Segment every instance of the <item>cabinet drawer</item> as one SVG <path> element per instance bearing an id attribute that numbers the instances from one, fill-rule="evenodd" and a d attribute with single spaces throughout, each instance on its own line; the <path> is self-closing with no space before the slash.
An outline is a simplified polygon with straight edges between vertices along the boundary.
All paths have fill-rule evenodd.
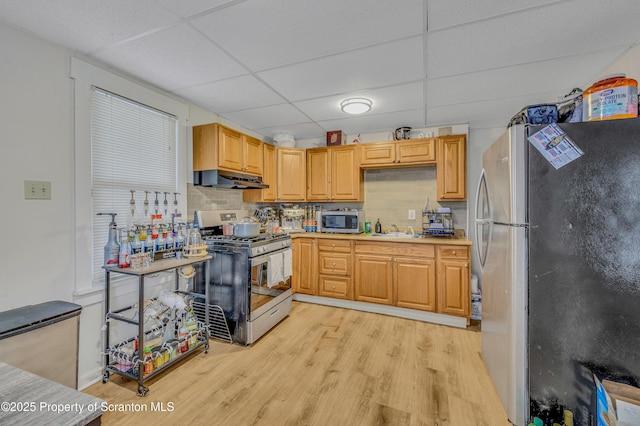
<path id="1" fill-rule="evenodd" d="M 338 298 L 351 299 L 351 277 L 324 276 L 320 274 L 319 279 L 319 295 Z"/>
<path id="2" fill-rule="evenodd" d="M 318 238 L 318 248 L 320 251 L 335 252 L 340 252 L 351 253 L 351 240 L 336 240 L 322 239 Z"/>
<path id="3" fill-rule="evenodd" d="M 438 246 L 438 253 L 440 258 L 455 259 L 468 259 L 469 253 L 468 247 L 464 246 Z"/>
<path id="4" fill-rule="evenodd" d="M 352 267 L 352 258 L 351 254 L 339 253 L 333 253 L 319 252 L 319 263 L 318 272 L 321 274 L 328 274 L 351 275 Z"/>
<path id="5" fill-rule="evenodd" d="M 434 245 L 430 244 L 402 243 L 398 242 L 388 243 L 377 241 L 357 241 L 355 247 L 355 253 L 367 253 L 394 256 L 409 256 L 435 258 L 435 252 Z"/>

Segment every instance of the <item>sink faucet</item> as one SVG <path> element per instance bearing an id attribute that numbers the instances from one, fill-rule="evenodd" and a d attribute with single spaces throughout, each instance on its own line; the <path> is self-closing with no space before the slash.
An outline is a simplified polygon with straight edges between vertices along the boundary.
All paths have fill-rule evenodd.
<path id="1" fill-rule="evenodd" d="M 408 228 L 409 232 L 406 232 L 410 235 L 414 235 L 415 233 L 414 228 L 413 230 L 412 226 L 408 226 Z"/>
<path id="2" fill-rule="evenodd" d="M 398 227 L 394 224 L 393 223 L 389 229 L 389 231 L 390 233 L 392 229 L 395 229 L 396 234 L 398 231 L 399 233 Z"/>

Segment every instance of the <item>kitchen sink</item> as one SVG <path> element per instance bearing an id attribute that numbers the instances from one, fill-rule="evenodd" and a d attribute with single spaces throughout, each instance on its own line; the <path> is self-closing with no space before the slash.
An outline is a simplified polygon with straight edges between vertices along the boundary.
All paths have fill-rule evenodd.
<path id="1" fill-rule="evenodd" d="M 405 232 L 390 232 L 388 233 L 374 233 L 370 234 L 371 237 L 386 238 L 408 238 L 413 239 L 420 238 L 420 234 L 408 234 Z"/>

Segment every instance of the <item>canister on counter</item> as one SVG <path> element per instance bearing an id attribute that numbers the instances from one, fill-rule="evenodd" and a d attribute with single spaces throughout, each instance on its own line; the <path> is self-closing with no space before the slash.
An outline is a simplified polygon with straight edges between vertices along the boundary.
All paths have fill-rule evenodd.
<path id="1" fill-rule="evenodd" d="M 367 221 L 366 223 L 365 221 L 365 227 L 364 225 L 365 233 L 369 234 L 370 232 L 371 234 L 371 222 Z"/>

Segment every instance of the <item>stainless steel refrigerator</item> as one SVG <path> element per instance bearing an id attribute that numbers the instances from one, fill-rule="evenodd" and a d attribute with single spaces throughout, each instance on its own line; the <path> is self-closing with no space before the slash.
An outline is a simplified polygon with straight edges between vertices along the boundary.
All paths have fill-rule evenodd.
<path id="1" fill-rule="evenodd" d="M 511 422 L 517 425 L 527 425 L 532 415 L 552 404 L 573 411 L 575 425 L 588 425 L 595 412 L 593 375 L 637 386 L 640 381 L 640 119 L 629 119 L 559 125 L 583 152 L 582 156 L 556 170 L 526 138 L 545 126 L 512 126 L 483 153 L 483 167 L 476 198 L 476 248 L 481 269 L 482 311 L 482 357 Z"/>

